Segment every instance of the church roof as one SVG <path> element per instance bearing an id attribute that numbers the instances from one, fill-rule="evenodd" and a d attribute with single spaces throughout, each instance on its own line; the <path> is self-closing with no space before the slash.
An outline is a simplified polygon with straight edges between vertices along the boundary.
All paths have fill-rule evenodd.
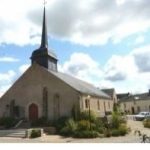
<path id="1" fill-rule="evenodd" d="M 113 97 L 113 95 L 115 91 L 115 89 L 113 88 L 109 89 L 101 89 L 101 90 L 110 96 Z"/>
<path id="2" fill-rule="evenodd" d="M 60 72 L 56 72 L 49 70 L 47 70 L 55 76 L 63 81 L 69 85 L 76 90 L 82 93 L 91 95 L 96 96 L 98 96 L 106 99 L 110 99 L 110 96 L 109 96 L 105 93 L 91 84 L 90 84 L 86 82 L 71 76 Z"/>
<path id="3" fill-rule="evenodd" d="M 127 94 L 125 95 L 124 93 L 124 96 L 123 96 L 119 98 L 118 96 L 118 98 L 120 102 L 131 101 L 145 100 L 150 100 L 150 91 L 146 93 L 136 94 L 130 94 L 129 92 L 127 96 Z M 119 97 L 121 94 L 119 95 L 118 93 Z M 123 94 L 122 94 L 122 95 L 123 95 Z"/>

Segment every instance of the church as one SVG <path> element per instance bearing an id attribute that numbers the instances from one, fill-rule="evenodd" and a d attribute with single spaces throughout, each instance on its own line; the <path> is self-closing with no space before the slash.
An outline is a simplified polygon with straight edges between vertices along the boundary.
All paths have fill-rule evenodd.
<path id="1" fill-rule="evenodd" d="M 43 19 L 41 40 L 41 44 L 39 48 L 33 51 L 31 57 L 31 65 L 25 72 L 6 92 L 0 99 L 0 117 L 14 117 L 20 119 L 24 118 L 30 121 L 37 120 L 38 118 L 45 117 L 49 120 L 56 120 L 64 116 L 71 116 L 73 108 L 76 112 L 78 111 L 91 110 L 95 112 L 97 116 L 104 116 L 106 112 L 111 112 L 113 108 L 113 104 L 114 102 L 110 95 L 92 85 L 88 83 L 66 74 L 62 73 L 57 70 L 57 64 L 58 60 L 56 54 L 52 50 L 48 49 L 47 25 L 46 20 L 46 11 L 44 5 Z"/>

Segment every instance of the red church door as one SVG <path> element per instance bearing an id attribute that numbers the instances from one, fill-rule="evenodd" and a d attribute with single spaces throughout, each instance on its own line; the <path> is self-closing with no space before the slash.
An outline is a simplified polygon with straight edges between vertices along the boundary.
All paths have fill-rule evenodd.
<path id="1" fill-rule="evenodd" d="M 29 107 L 29 120 L 32 121 L 39 119 L 38 118 L 38 106 L 37 105 L 32 103 Z"/>

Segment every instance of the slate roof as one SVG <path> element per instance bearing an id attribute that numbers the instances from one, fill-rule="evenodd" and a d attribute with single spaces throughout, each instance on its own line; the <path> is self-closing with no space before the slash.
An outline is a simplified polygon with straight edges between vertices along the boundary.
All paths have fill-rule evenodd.
<path id="1" fill-rule="evenodd" d="M 99 97 L 107 99 L 111 99 L 110 96 L 105 93 L 91 84 L 90 84 L 86 82 L 71 76 L 60 72 L 56 72 L 49 70 L 48 71 L 58 78 L 63 81 L 76 90 L 82 93 L 91 95 L 95 96 L 99 96 Z"/>
<path id="2" fill-rule="evenodd" d="M 117 94 L 117 99 L 125 99 L 129 97 L 130 93 L 124 93 L 120 94 Z"/>
<path id="3" fill-rule="evenodd" d="M 113 97 L 113 94 L 115 90 L 116 89 L 113 88 L 109 89 L 101 89 L 101 90 L 111 97 Z"/>
<path id="4" fill-rule="evenodd" d="M 150 100 L 150 92 L 146 92 L 148 93 L 135 94 L 133 95 L 129 93 L 128 94 L 120 95 L 123 96 L 119 98 L 119 100 L 120 102 L 125 101 L 132 101 L 145 100 Z"/>

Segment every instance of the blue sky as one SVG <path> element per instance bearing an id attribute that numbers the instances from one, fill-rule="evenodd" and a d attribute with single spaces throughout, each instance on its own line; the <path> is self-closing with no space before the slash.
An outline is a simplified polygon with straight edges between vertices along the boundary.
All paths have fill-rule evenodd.
<path id="1" fill-rule="evenodd" d="M 49 49 L 53 49 L 59 59 L 58 66 L 59 71 L 64 72 L 91 83 L 100 88 L 115 88 L 117 93 L 126 92 L 130 92 L 134 93 L 141 92 L 147 92 L 150 87 L 150 14 L 150 2 L 146 0 L 71 0 L 47 0 L 47 4 L 46 8 L 49 40 Z M 31 64 L 30 57 L 34 49 L 38 48 L 40 44 L 41 31 L 43 7 L 42 5 L 43 1 L 31 0 L 0 0 L 0 82 L 0 97 L 6 91 Z"/>

